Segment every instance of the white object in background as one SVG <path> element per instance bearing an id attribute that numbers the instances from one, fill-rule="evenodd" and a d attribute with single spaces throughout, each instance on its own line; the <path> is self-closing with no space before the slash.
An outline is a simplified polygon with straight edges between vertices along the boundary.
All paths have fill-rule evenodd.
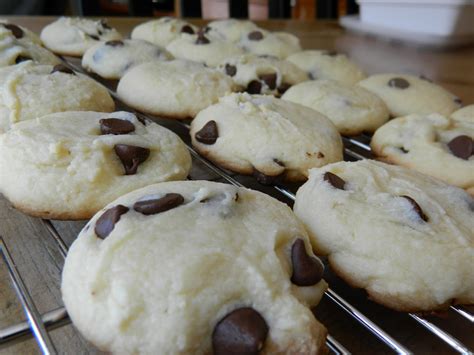
<path id="1" fill-rule="evenodd" d="M 360 19 L 363 23 L 381 26 L 395 30 L 410 31 L 421 33 L 441 36 L 460 35 L 474 35 L 474 0 L 357 0 L 360 6 Z"/>

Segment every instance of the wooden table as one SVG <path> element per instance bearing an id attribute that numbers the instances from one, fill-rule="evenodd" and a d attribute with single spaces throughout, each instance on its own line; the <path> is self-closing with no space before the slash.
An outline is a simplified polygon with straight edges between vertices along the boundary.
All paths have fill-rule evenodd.
<path id="1" fill-rule="evenodd" d="M 465 104 L 474 103 L 474 48 L 468 48 L 444 51 L 417 48 L 399 43 L 390 43 L 377 39 L 345 32 L 334 22 L 265 21 L 258 24 L 265 28 L 291 32 L 299 37 L 304 48 L 332 49 L 346 53 L 368 73 L 386 72 L 422 74 L 440 84 L 460 97 Z M 59 249 L 46 224 L 42 220 L 27 216 L 15 210 L 4 198 L 0 196 L 0 233 L 9 249 L 20 273 L 41 314 L 62 306 L 59 288 L 61 272 L 64 260 Z M 364 293 L 350 288 L 329 272 L 326 278 L 334 290 L 348 300 L 388 333 L 411 350 L 418 353 L 434 353 L 445 354 L 453 351 L 437 338 L 431 335 L 406 314 L 394 312 L 368 301 Z M 331 334 L 353 353 L 385 353 L 390 350 L 326 297 L 315 311 L 316 316 L 325 324 Z M 0 259 L 0 330 L 26 319 L 10 282 L 6 268 Z M 99 353 L 96 349 L 85 341 L 70 324 L 49 332 L 59 353 L 79 354 L 84 353 Z M 464 343 L 474 349 L 473 325 L 450 312 L 449 317 L 434 317 L 429 319 L 445 328 Z M 63 222 L 53 221 L 53 225 L 58 230 L 66 245 L 70 245 L 85 222 Z M 42 28 L 55 19 L 50 17 L 10 17 L 10 21 L 39 33 Z M 40 353 L 33 338 L 7 347 L 0 347 L 0 353 L 16 353 L 27 354 Z M 134 26 L 146 20 L 137 18 L 111 18 L 108 23 L 127 36 Z M 191 177 L 220 181 L 220 177 L 211 173 L 198 161 L 194 161 Z M 263 189 L 251 178 L 235 177 L 247 186 Z M 173 122 L 163 121 L 164 125 L 178 131 Z M 203 25 L 203 20 L 193 20 L 197 25 Z M 186 140 L 185 133 L 180 135 Z"/>

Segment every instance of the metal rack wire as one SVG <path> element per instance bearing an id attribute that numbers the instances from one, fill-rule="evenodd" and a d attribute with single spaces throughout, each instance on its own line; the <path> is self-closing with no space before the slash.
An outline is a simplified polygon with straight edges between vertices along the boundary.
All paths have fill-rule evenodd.
<path id="1" fill-rule="evenodd" d="M 65 309 L 63 307 L 41 314 L 36 309 L 34 302 L 17 269 L 14 261 L 3 239 L 0 236 L 0 252 L 5 262 L 15 290 L 27 318 L 27 322 L 22 322 L 0 330 L 0 345 L 5 344 L 32 334 L 36 339 L 39 347 L 44 354 L 57 354 L 55 347 L 49 335 L 50 330 L 64 325 L 70 322 Z M 325 297 L 372 334 L 394 352 L 401 354 L 411 354 L 410 350 L 385 331 L 378 325 L 330 287 L 325 293 Z M 461 354 L 474 354 L 474 349 L 470 349 L 459 340 L 421 315 L 411 313 L 407 315 L 432 334 L 446 343 L 455 351 Z M 370 147 L 368 143 L 370 137 L 362 136 L 357 138 L 343 138 L 345 155 L 352 159 L 365 159 L 370 157 Z M 229 183 L 238 186 L 244 186 L 242 183 L 225 171 L 199 155 L 190 145 L 187 146 L 193 158 L 198 161 L 210 171 Z M 62 257 L 66 258 L 68 247 L 51 221 L 43 220 L 51 238 L 53 238 Z M 336 354 L 350 354 L 350 352 L 332 336 L 328 335 L 326 343 L 329 349 Z M 450 311 L 455 313 L 474 324 L 474 316 L 467 308 L 460 306 L 451 306 Z M 275 193 L 291 202 L 295 200 L 295 196 L 287 187 L 280 185 L 274 185 L 273 189 Z M 81 67 L 69 62 L 65 63 L 73 69 L 84 73 Z M 142 118 L 148 120 L 153 118 L 130 109 Z M 181 127 L 188 131 L 189 127 L 186 123 L 178 122 Z M 109 89 L 110 93 L 117 99 L 115 93 Z"/>

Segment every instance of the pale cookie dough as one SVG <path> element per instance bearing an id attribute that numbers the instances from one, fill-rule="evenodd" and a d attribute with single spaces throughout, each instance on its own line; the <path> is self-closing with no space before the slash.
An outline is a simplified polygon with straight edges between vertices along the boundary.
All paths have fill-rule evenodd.
<path id="1" fill-rule="evenodd" d="M 473 122 L 474 122 L 474 104 L 472 105 L 466 106 L 454 112 L 450 117 L 458 121 Z"/>
<path id="2" fill-rule="evenodd" d="M 218 103 L 200 112 L 192 122 L 190 131 L 193 145 L 201 154 L 225 168 L 244 174 L 254 174 L 257 180 L 265 184 L 270 184 L 281 178 L 292 181 L 306 180 L 309 168 L 322 166 L 343 159 L 341 138 L 336 128 L 326 117 L 307 107 L 278 99 L 271 96 L 245 94 L 231 94 L 220 99 Z"/>
<path id="3" fill-rule="evenodd" d="M 0 20 L 0 37 L 7 35 L 13 37 L 18 40 L 22 44 L 27 42 L 29 43 L 33 43 L 40 46 L 43 44 L 39 36 L 33 32 L 22 26 L 19 26 L 13 23 L 7 22 L 9 21 Z"/>
<path id="4" fill-rule="evenodd" d="M 142 124 L 133 113 L 123 112 L 106 113 L 73 111 L 53 114 L 16 124 L 6 133 L 0 136 L 0 191 L 19 209 L 29 214 L 45 218 L 60 219 L 87 219 L 116 198 L 135 189 L 154 183 L 170 180 L 185 179 L 192 163 L 185 144 L 172 132 L 154 123 Z"/>
<path id="5" fill-rule="evenodd" d="M 106 79 L 119 79 L 128 70 L 136 65 L 156 60 L 160 60 L 164 61 L 173 59 L 171 54 L 163 48 L 143 40 L 116 40 L 99 43 L 87 50 L 82 59 L 82 66 L 90 72 L 93 72 Z"/>
<path id="6" fill-rule="evenodd" d="M 377 74 L 369 77 L 357 84 L 378 95 L 386 103 L 392 116 L 397 117 L 413 114 L 424 114 L 437 113 L 448 116 L 460 107 L 459 99 L 454 95 L 437 85 L 425 79 L 416 76 L 403 74 Z"/>
<path id="7" fill-rule="evenodd" d="M 357 86 L 348 85 L 337 81 L 320 79 L 322 80 L 307 81 L 291 87 L 282 97 L 282 99 L 301 104 L 312 108 L 328 117 L 336 126 L 339 132 L 344 135 L 357 135 L 363 132 L 372 132 L 389 120 L 389 115 L 388 109 L 384 102 L 376 95 L 369 91 Z"/>
<path id="8" fill-rule="evenodd" d="M 290 33 L 282 32 L 272 32 L 261 29 L 256 29 L 258 30 L 251 31 L 242 36 L 239 45 L 246 51 L 259 55 L 273 56 L 280 59 L 284 59 L 296 52 L 302 51 L 298 38 Z"/>
<path id="9" fill-rule="evenodd" d="M 120 81 L 117 90 L 119 97 L 130 106 L 138 110 L 168 118 L 183 119 L 193 117 L 201 110 L 216 102 L 218 98 L 233 90 L 233 83 L 231 79 L 214 69 L 206 68 L 203 64 L 184 60 L 175 60 L 166 62 L 151 62 L 139 65 L 126 72 Z"/>
<path id="10" fill-rule="evenodd" d="M 86 50 L 101 41 L 117 40 L 122 39 L 121 34 L 111 27 L 103 20 L 94 21 L 94 20 L 82 18 L 72 18 L 62 17 L 42 29 L 41 38 L 45 46 L 57 54 L 75 56 L 82 56 Z"/>
<path id="11" fill-rule="evenodd" d="M 306 72 L 307 72 L 311 79 L 329 79 L 339 81 L 349 85 L 353 85 L 366 77 L 362 70 L 345 55 L 331 51 L 321 50 L 305 50 L 292 55 L 287 58 L 287 60 L 293 63 Z"/>
<path id="12" fill-rule="evenodd" d="M 98 111 L 109 112 L 114 110 L 115 105 L 106 88 L 86 76 L 74 73 L 69 69 L 61 65 L 56 66 L 48 65 L 35 65 L 31 60 L 18 65 L 0 68 L 0 133 L 9 129 L 11 125 L 17 122 L 31 119 L 55 112 L 70 111 Z"/>
<path id="13" fill-rule="evenodd" d="M 210 67 L 215 67 L 227 58 L 245 53 L 242 49 L 235 44 L 203 32 L 198 32 L 198 34 L 191 34 L 183 33 L 169 44 L 166 48 L 173 56 L 177 58 L 190 60 L 202 63 Z"/>
<path id="14" fill-rule="evenodd" d="M 206 29 L 209 29 L 210 33 L 220 35 L 224 39 L 228 41 L 236 43 L 240 40 L 242 36 L 247 34 L 253 31 L 260 30 L 260 29 L 256 24 L 248 20 L 228 19 L 223 20 L 216 20 L 211 22 L 207 24 Z"/>
<path id="15" fill-rule="evenodd" d="M 401 311 L 427 311 L 446 308 L 452 303 L 461 304 L 474 304 L 474 199 L 461 189 L 446 184 L 415 171 L 370 160 L 362 160 L 357 162 L 342 162 L 311 170 L 309 179 L 297 192 L 294 211 L 306 226 L 317 254 L 328 255 L 329 263 L 336 273 L 353 286 L 365 289 L 373 300 L 391 308 Z"/>
<path id="16" fill-rule="evenodd" d="M 325 345 L 326 329 L 315 318 L 310 309 L 318 303 L 327 287 L 322 277 L 323 265 L 312 253 L 306 231 L 287 206 L 273 198 L 257 191 L 206 181 L 187 181 L 156 184 L 132 192 L 116 200 L 93 217 L 70 248 L 63 271 L 61 288 L 64 303 L 73 323 L 86 338 L 102 350 L 113 353 L 136 354 L 318 354 L 328 352 Z"/>
<path id="17" fill-rule="evenodd" d="M 9 32 L 11 31 L 3 30 L 0 23 L 0 67 L 18 64 L 27 60 L 31 60 L 37 63 L 55 65 L 61 63 L 60 59 L 53 54 L 53 53 L 39 45 L 31 41 L 18 39 Z"/>
<path id="18" fill-rule="evenodd" d="M 197 33 L 198 29 L 197 27 L 183 20 L 169 17 L 163 17 L 161 18 L 143 23 L 134 28 L 131 34 L 131 38 L 145 40 L 160 46 L 165 47 L 172 41 L 177 38 L 178 38 L 181 33 L 187 33 L 192 34 Z"/>
<path id="19" fill-rule="evenodd" d="M 270 94 L 278 96 L 284 93 L 290 87 L 295 84 L 308 80 L 307 74 L 290 62 L 270 57 L 260 57 L 253 54 L 243 54 L 245 55 L 228 58 L 219 65 L 218 69 L 232 78 L 234 82 L 238 86 L 240 90 L 245 91 L 251 94 Z"/>
<path id="20" fill-rule="evenodd" d="M 372 138 L 371 145 L 373 152 L 382 160 L 407 167 L 435 177 L 448 183 L 465 189 L 474 196 L 474 115 L 468 119 L 462 120 L 451 119 L 437 114 L 430 115 L 412 115 L 394 119 L 378 129 Z"/>

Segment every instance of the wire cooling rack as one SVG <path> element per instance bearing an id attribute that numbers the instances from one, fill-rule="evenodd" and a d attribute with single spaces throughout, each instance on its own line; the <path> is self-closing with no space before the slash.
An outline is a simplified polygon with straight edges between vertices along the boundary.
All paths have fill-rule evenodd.
<path id="1" fill-rule="evenodd" d="M 5 242 L 0 235 L 0 252 L 7 267 L 7 270 L 26 317 L 27 321 L 20 322 L 0 330 L 0 349 L 18 341 L 34 336 L 41 351 L 45 354 L 54 354 L 58 353 L 50 334 L 52 330 L 70 323 L 66 310 L 62 307 L 41 314 L 35 306 L 35 302 L 25 283 Z M 285 185 L 263 186 L 256 183 L 255 179 L 233 174 L 215 165 L 198 154 L 189 143 L 189 125 L 181 121 L 164 120 L 137 112 L 127 107 L 127 110 L 133 112 L 143 119 L 152 120 L 175 131 L 185 142 L 193 158 L 193 163 L 197 162 L 210 172 L 229 184 L 257 189 L 269 194 L 287 203 L 291 206 L 294 202 L 297 185 L 289 184 Z M 373 337 L 385 345 L 384 353 L 391 352 L 402 354 L 409 354 L 414 353 L 380 325 L 381 321 L 374 321 L 375 313 L 369 309 L 362 311 L 352 303 L 356 302 L 353 296 L 358 290 L 354 290 L 342 296 L 329 286 L 322 303 L 328 302 L 341 310 L 347 318 L 366 330 L 369 336 Z M 468 354 L 474 354 L 473 342 L 469 340 L 469 346 L 464 344 L 459 338 L 451 334 L 450 326 L 441 326 L 428 315 L 408 313 L 401 316 L 410 318 L 414 321 L 411 325 L 414 332 L 416 327 L 421 327 L 425 332 L 424 337 L 418 341 L 431 342 L 437 338 L 448 346 L 444 348 L 453 353 Z M 343 137 L 345 160 L 358 160 L 372 157 L 369 143 L 371 137 L 364 135 L 353 138 Z M 455 318 L 456 325 L 461 327 L 463 333 L 474 337 L 474 313 L 472 307 L 456 306 L 452 305 L 442 317 Z M 54 240 L 55 246 L 63 258 L 67 256 L 68 247 L 64 239 L 50 220 L 41 220 L 49 233 L 49 237 Z M 333 354 L 350 354 L 351 350 L 346 348 L 333 336 L 329 334 L 325 342 Z M 89 75 L 107 86 L 112 96 L 116 99 L 118 106 L 124 106 L 116 96 L 114 90 L 114 85 L 107 81 L 99 80 L 94 75 Z M 76 71 L 87 74 L 76 61 L 67 59 L 64 63 Z M 399 316 L 401 313 L 393 312 L 386 316 Z M 363 352 L 370 353 L 372 349 L 365 349 Z"/>

